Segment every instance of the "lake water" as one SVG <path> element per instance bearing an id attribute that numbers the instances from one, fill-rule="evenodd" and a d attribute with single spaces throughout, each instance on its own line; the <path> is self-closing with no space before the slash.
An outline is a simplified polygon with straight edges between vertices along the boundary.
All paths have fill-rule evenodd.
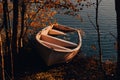
<path id="1" fill-rule="evenodd" d="M 102 1 L 99 8 L 99 21 L 101 36 L 101 42 L 102 48 L 103 60 L 107 60 L 107 59 L 111 60 L 116 61 L 117 56 L 117 52 L 116 52 L 114 44 L 116 41 L 115 39 L 110 33 L 114 34 L 116 37 L 116 16 L 114 0 L 102 0 Z M 81 51 L 83 51 L 81 52 L 87 56 L 98 55 L 97 34 L 96 30 L 95 29 L 91 23 L 90 22 L 87 15 L 89 15 L 91 20 L 92 20 L 94 24 L 95 22 L 95 8 L 93 7 L 89 8 L 85 8 L 81 11 L 78 13 L 80 13 L 82 18 L 83 18 L 83 22 L 82 22 L 74 17 L 66 15 L 59 15 L 61 14 L 56 15 L 56 17 L 59 23 L 61 24 L 70 26 L 82 29 L 85 33 L 85 34 L 83 38 L 83 42 Z M 92 46 L 97 49 L 95 49 L 91 48 Z M 97 0 L 93 0 L 91 1 L 95 1 Z"/>

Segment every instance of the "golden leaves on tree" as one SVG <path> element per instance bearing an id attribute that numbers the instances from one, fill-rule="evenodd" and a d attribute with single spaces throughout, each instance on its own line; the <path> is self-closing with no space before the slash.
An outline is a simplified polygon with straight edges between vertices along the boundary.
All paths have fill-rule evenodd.
<path id="1" fill-rule="evenodd" d="M 26 4 L 27 10 L 25 15 L 25 19 L 28 19 L 30 22 L 30 26 L 34 26 L 34 27 L 36 26 L 35 23 L 38 24 L 39 22 L 40 25 L 49 24 L 47 23 L 51 23 L 55 20 L 52 19 L 54 19 L 54 15 L 60 12 L 60 15 L 62 12 L 62 14 L 74 16 L 82 21 L 83 21 L 80 15 L 78 15 L 78 12 L 83 9 L 79 8 L 81 7 L 77 7 L 81 5 L 77 5 L 81 3 L 79 2 L 83 2 L 87 0 L 31 0 L 27 2 L 39 2 L 37 3 L 30 3 L 29 6 L 26 2 L 27 6 Z M 81 6 L 83 7 L 82 4 Z M 37 21 L 38 23 L 36 23 Z M 32 22 L 34 23 L 31 23 Z"/>

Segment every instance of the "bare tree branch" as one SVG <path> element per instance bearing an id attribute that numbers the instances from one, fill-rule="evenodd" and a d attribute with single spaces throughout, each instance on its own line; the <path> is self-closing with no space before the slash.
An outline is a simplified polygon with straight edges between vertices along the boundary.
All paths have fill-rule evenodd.
<path id="1" fill-rule="evenodd" d="M 91 19 L 89 15 L 87 13 L 88 18 L 90 22 L 93 26 L 95 29 L 96 30 L 97 30 L 96 26 L 92 20 Z"/>

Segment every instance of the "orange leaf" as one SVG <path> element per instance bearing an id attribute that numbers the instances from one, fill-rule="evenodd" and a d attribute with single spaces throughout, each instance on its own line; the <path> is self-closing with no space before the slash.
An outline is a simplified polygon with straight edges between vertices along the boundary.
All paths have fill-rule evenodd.
<path id="1" fill-rule="evenodd" d="M 94 50 L 96 50 L 96 46 L 95 45 L 91 45 L 91 48 Z"/>

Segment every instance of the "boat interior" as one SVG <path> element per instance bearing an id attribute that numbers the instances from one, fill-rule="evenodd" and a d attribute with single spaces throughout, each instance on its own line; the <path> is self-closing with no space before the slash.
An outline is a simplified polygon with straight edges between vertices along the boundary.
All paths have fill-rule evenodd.
<path id="1" fill-rule="evenodd" d="M 50 48 L 62 50 L 71 50 L 77 47 L 79 45 L 77 43 L 72 41 L 61 38 L 62 35 L 62 37 L 68 35 L 69 32 L 76 32 L 74 31 L 78 32 L 76 30 L 68 27 L 60 26 L 62 27 L 57 26 L 53 26 L 52 29 L 50 29 L 48 28 L 49 31 L 48 32 L 44 31 L 42 34 L 40 34 L 39 38 L 41 39 L 39 39 L 41 43 Z M 47 29 L 46 27 L 45 31 L 46 29 Z M 71 34 L 70 35 L 71 37 Z"/>

